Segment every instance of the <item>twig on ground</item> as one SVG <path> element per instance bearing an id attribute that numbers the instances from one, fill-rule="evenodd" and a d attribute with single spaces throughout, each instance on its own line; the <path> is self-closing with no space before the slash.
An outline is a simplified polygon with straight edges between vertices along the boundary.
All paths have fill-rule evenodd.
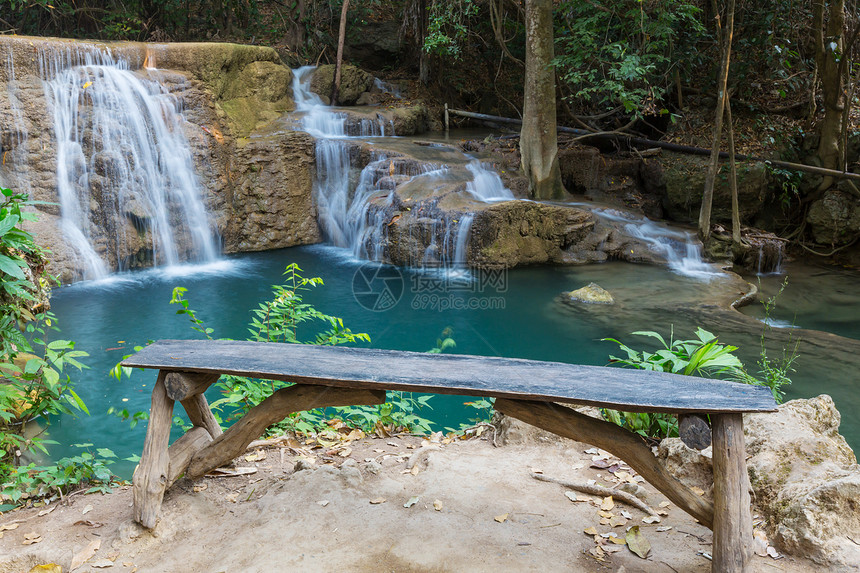
<path id="1" fill-rule="evenodd" d="M 531 477 L 538 480 L 557 484 L 570 489 L 584 493 L 603 497 L 610 496 L 617 500 L 637 508 L 653 516 L 659 515 L 656 511 L 640 499 L 629 493 L 620 490 L 616 490 L 596 485 L 591 485 L 583 483 L 572 482 L 550 477 L 540 474 L 532 473 Z"/>

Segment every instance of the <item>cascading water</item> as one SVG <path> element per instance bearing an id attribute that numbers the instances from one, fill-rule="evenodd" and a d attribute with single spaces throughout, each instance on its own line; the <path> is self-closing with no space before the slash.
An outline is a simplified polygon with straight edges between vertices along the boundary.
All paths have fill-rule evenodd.
<path id="1" fill-rule="evenodd" d="M 110 52 L 96 49 L 72 52 L 70 48 L 58 48 L 38 54 L 44 91 L 52 113 L 57 150 L 57 188 L 60 201 L 64 232 L 80 258 L 84 279 L 103 278 L 112 269 L 123 270 L 143 261 L 130 260 L 130 253 L 150 250 L 151 262 L 156 265 L 173 265 L 185 260 L 210 261 L 217 257 L 218 249 L 201 196 L 200 184 L 194 171 L 189 145 L 182 132 L 182 120 L 177 102 L 157 81 L 142 78 L 129 70 L 128 62 L 114 57 Z"/>
<path id="2" fill-rule="evenodd" d="M 509 189 L 505 187 L 499 175 L 486 165 L 479 161 L 473 160 L 468 163 L 466 167 L 473 177 L 472 181 L 467 183 L 467 191 L 472 194 L 475 198 L 485 202 L 512 200 L 514 199 L 513 193 Z"/>
<path id="3" fill-rule="evenodd" d="M 715 266 L 702 260 L 701 246 L 696 242 L 692 233 L 670 229 L 646 218 L 635 218 L 614 210 L 600 209 L 594 209 L 595 213 L 607 220 L 623 223 L 625 233 L 631 237 L 636 238 L 648 244 L 651 249 L 665 258 L 670 269 L 679 274 L 703 281 L 709 281 L 715 278 L 723 276 Z"/>
<path id="4" fill-rule="evenodd" d="M 306 66 L 294 70 L 293 88 L 296 110 L 300 115 L 300 128 L 316 138 L 317 177 L 315 183 L 315 196 L 319 212 L 318 219 L 326 240 L 337 246 L 350 249 L 356 257 L 383 260 L 384 237 L 391 222 L 384 212 L 393 200 L 393 195 L 383 199 L 383 192 L 402 184 L 419 184 L 430 188 L 447 181 L 448 168 L 437 164 L 394 160 L 388 153 L 373 152 L 371 160 L 361 171 L 353 190 L 350 181 L 352 137 L 369 137 L 389 135 L 382 119 L 377 123 L 365 119 L 357 124 L 345 113 L 326 106 L 321 98 L 311 91 L 310 84 L 315 66 Z M 416 266 L 448 267 L 467 264 L 468 241 L 474 214 L 447 215 L 430 223 L 421 232 L 426 233 L 424 254 L 410 262 Z M 466 190 L 474 199 L 485 202 L 515 199 L 492 167 L 473 159 L 465 166 L 472 179 L 466 183 Z"/>

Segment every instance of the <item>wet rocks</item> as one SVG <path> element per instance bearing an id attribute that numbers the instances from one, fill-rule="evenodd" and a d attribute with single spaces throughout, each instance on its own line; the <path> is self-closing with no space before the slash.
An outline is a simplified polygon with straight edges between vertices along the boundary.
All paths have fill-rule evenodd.
<path id="1" fill-rule="evenodd" d="M 570 292 L 562 293 L 566 302 L 593 304 L 614 304 L 614 299 L 610 293 L 595 283 L 593 282 L 586 286 Z"/>

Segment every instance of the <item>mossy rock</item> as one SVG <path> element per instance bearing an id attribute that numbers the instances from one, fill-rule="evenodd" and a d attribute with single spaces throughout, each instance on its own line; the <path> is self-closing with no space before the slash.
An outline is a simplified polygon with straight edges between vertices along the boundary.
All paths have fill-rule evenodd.
<path id="1" fill-rule="evenodd" d="M 343 65 L 341 69 L 341 82 L 338 94 L 338 105 L 350 106 L 355 104 L 361 95 L 369 90 L 373 83 L 373 76 L 357 67 L 350 65 Z M 327 99 L 331 94 L 334 81 L 335 65 L 322 65 L 315 70 L 311 82 L 311 91 Z"/>

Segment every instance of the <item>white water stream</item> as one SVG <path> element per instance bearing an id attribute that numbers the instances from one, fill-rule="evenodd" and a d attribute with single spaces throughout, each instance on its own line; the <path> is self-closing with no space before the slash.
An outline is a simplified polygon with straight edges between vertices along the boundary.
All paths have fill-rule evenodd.
<path id="1" fill-rule="evenodd" d="M 56 173 L 64 233 L 79 257 L 85 280 L 102 278 L 112 270 L 122 270 L 132 265 L 127 259 L 130 244 L 140 243 L 147 234 L 151 239 L 151 261 L 153 265 L 170 266 L 186 260 L 211 261 L 217 259 L 219 248 L 201 198 L 201 186 L 194 171 L 189 144 L 182 131 L 182 119 L 177 101 L 150 75 L 146 78 L 129 70 L 128 62 L 115 57 L 107 50 L 81 50 L 77 47 L 46 50 L 39 54 L 39 66 L 55 134 L 57 160 Z"/>

